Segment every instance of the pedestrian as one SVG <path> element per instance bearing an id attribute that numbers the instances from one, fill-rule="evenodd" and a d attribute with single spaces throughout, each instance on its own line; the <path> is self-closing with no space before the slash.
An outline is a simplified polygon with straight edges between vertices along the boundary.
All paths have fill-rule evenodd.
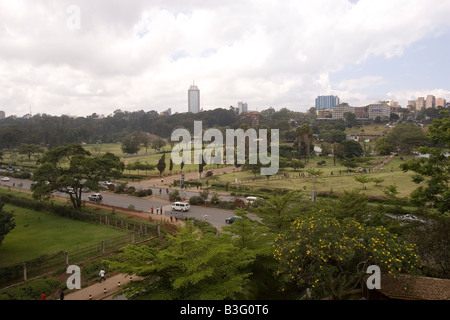
<path id="1" fill-rule="evenodd" d="M 167 187 L 166 192 L 167 196 L 169 193 L 169 189 Z"/>
<path id="2" fill-rule="evenodd" d="M 106 281 L 105 276 L 105 272 L 102 268 L 99 273 L 100 279 L 100 284 L 102 280 Z"/>
<path id="3" fill-rule="evenodd" d="M 159 213 L 159 209 L 160 208 L 156 207 L 156 212 L 157 216 Z"/>
<path id="4" fill-rule="evenodd" d="M 162 191 L 161 187 L 159 190 L 159 194 L 161 195 Z"/>
<path id="5" fill-rule="evenodd" d="M 60 300 L 64 300 L 64 291 L 62 288 L 60 291 Z"/>
<path id="6" fill-rule="evenodd" d="M 170 220 L 172 223 L 173 219 L 173 214 L 171 212 L 170 216 Z"/>
<path id="7" fill-rule="evenodd" d="M 160 210 L 161 216 L 163 213 L 163 207 L 161 205 Z"/>
<path id="8" fill-rule="evenodd" d="M 41 296 L 41 300 L 46 300 L 46 296 L 44 292 L 43 292 Z"/>
<path id="9" fill-rule="evenodd" d="M 178 214 L 177 212 L 175 216 L 176 222 L 178 221 Z"/>
<path id="10" fill-rule="evenodd" d="M 152 205 L 151 210 L 151 214 L 153 214 L 154 209 Z"/>

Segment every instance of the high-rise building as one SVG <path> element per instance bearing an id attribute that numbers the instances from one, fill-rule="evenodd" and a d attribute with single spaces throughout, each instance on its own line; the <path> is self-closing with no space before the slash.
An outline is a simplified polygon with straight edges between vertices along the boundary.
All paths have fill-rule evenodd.
<path id="1" fill-rule="evenodd" d="M 196 87 L 193 83 L 188 91 L 188 112 L 197 113 L 200 111 L 200 91 L 197 86 Z"/>
<path id="2" fill-rule="evenodd" d="M 427 109 L 431 108 L 435 108 L 436 106 L 436 100 L 434 95 L 427 95 L 426 102 L 425 106 L 426 106 Z"/>
<path id="3" fill-rule="evenodd" d="M 238 102 L 238 114 L 245 113 L 243 112 L 248 112 L 248 104 L 245 102 Z"/>
<path id="4" fill-rule="evenodd" d="M 340 104 L 340 102 L 339 97 L 335 96 L 318 96 L 315 100 L 315 105 L 316 111 L 327 109 L 332 110 L 334 106 L 336 106 Z"/>
<path id="5" fill-rule="evenodd" d="M 5 119 L 6 117 L 6 115 L 4 111 L 0 111 L 0 119 Z"/>
<path id="6" fill-rule="evenodd" d="M 437 98 L 436 101 L 436 108 L 440 107 L 444 108 L 446 105 L 446 100 L 443 98 Z"/>
<path id="7" fill-rule="evenodd" d="M 416 110 L 420 110 L 425 108 L 425 98 L 423 97 L 418 97 L 417 101 L 416 102 Z"/>

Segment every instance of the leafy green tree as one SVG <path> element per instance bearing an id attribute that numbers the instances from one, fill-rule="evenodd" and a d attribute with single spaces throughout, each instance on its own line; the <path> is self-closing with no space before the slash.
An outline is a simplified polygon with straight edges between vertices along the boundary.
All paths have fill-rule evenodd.
<path id="1" fill-rule="evenodd" d="M 30 160 L 32 155 L 35 154 L 40 154 L 44 152 L 45 151 L 43 147 L 39 145 L 35 144 L 27 144 L 23 143 L 21 144 L 20 144 L 17 150 L 19 154 L 23 154 L 27 155 L 28 159 Z"/>
<path id="2" fill-rule="evenodd" d="M 375 144 L 375 148 L 376 152 L 380 155 L 388 155 L 396 150 L 396 147 L 390 142 L 386 136 L 384 137 L 382 137 L 376 140 Z"/>
<path id="3" fill-rule="evenodd" d="M 134 134 L 129 134 L 122 140 L 121 145 L 121 149 L 124 153 L 129 154 L 136 154 L 140 151 L 141 147 L 141 140 Z"/>
<path id="4" fill-rule="evenodd" d="M 144 280 L 132 284 L 126 292 L 127 296 L 137 299 L 172 300 L 213 300 L 236 299 L 245 293 L 249 280 L 250 273 L 247 272 L 249 265 L 254 261 L 254 256 L 248 249 L 236 247 L 232 242 L 231 236 L 224 235 L 218 236 L 210 233 L 199 235 L 191 226 L 181 227 L 176 236 L 167 235 L 169 245 L 162 249 L 153 248 L 148 246 L 126 246 L 114 261 L 109 261 L 110 268 L 119 269 L 122 273 L 133 274 L 144 277 Z"/>
<path id="5" fill-rule="evenodd" d="M 362 184 L 363 185 L 363 189 L 366 189 L 365 184 L 366 184 L 372 181 L 372 179 L 365 175 L 356 175 L 358 176 L 354 176 L 355 181 L 356 181 Z"/>
<path id="6" fill-rule="evenodd" d="M 359 142 L 352 140 L 346 140 L 341 143 L 342 147 L 343 146 L 345 158 L 349 158 L 360 157 L 364 155 L 364 150 Z"/>
<path id="7" fill-rule="evenodd" d="M 413 181 L 420 185 L 418 188 L 412 192 L 410 196 L 412 201 L 418 205 L 425 206 L 432 208 L 443 214 L 450 212 L 450 191 L 449 187 L 450 161 L 445 148 L 450 148 L 450 119 L 447 112 L 441 112 L 445 117 L 433 120 L 433 124 L 428 127 L 429 132 L 428 136 L 435 147 L 420 147 L 419 150 L 422 154 L 429 154 L 429 158 L 423 158 L 410 160 L 401 164 L 402 171 L 412 171 L 416 173 L 413 177 Z M 438 145 L 444 147 L 439 149 Z"/>
<path id="8" fill-rule="evenodd" d="M 386 136 L 386 141 L 395 147 L 400 153 L 405 154 L 409 154 L 415 148 L 423 146 L 428 145 L 429 142 L 425 134 L 421 128 L 413 124 L 407 123 L 405 124 L 397 125 L 393 130 L 393 131 Z"/>
<path id="9" fill-rule="evenodd" d="M 261 201 L 260 205 L 256 208 L 255 213 L 261 218 L 263 223 L 273 232 L 280 232 L 286 229 L 295 218 L 299 211 L 300 206 L 299 201 L 302 195 L 297 191 L 291 191 L 281 196 L 278 195 L 270 196 Z"/>
<path id="10" fill-rule="evenodd" d="M 159 137 L 157 138 L 151 139 L 151 147 L 157 151 L 159 151 L 166 145 L 166 141 L 163 139 Z"/>
<path id="11" fill-rule="evenodd" d="M 164 153 L 159 160 L 156 166 L 156 167 L 158 170 L 160 174 L 160 176 L 161 176 L 165 169 L 166 168 L 165 153 Z"/>
<path id="12" fill-rule="evenodd" d="M 86 187 L 92 190 L 99 190 L 99 181 L 109 178 L 119 178 L 124 169 L 124 165 L 117 156 L 111 153 L 107 153 L 98 157 L 91 157 L 89 152 L 84 149 L 80 144 L 70 144 L 65 146 L 55 148 L 46 152 L 38 161 L 38 166 L 33 175 L 33 179 L 36 183 L 32 188 L 34 198 L 47 198 L 54 192 L 60 192 L 68 194 L 73 205 L 76 209 L 81 210 L 81 199 L 82 189 Z"/>
<path id="13" fill-rule="evenodd" d="M 415 246 L 408 243 L 396 235 L 392 234 L 383 227 L 369 227 L 351 218 L 340 220 L 323 210 L 313 210 L 311 213 L 295 220 L 288 231 L 277 237 L 274 246 L 274 257 L 278 262 L 278 275 L 280 279 L 286 286 L 293 285 L 297 291 L 310 289 L 313 298 L 318 299 L 328 297 L 341 300 L 348 291 L 357 287 L 361 282 L 369 265 L 376 265 L 380 267 L 382 272 L 397 274 L 401 272 L 414 273 L 418 268 L 419 264 Z"/>
<path id="14" fill-rule="evenodd" d="M 302 141 L 305 145 L 305 163 L 309 160 L 310 156 L 311 145 L 313 136 L 312 129 L 308 124 L 304 124 L 296 129 L 298 148 L 300 151 L 302 148 Z"/>
<path id="15" fill-rule="evenodd" d="M 4 203 L 0 203 L 0 247 L 4 239 L 9 232 L 14 229 L 16 225 L 14 219 L 14 215 L 11 213 L 4 210 L 3 211 L 4 205 Z"/>

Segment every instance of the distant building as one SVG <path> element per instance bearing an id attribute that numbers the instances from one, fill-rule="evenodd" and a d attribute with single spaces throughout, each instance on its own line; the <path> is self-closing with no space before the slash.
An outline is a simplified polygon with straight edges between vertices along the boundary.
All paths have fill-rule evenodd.
<path id="1" fill-rule="evenodd" d="M 6 117 L 6 115 L 4 111 L 0 111 L 0 119 L 5 119 Z"/>
<path id="2" fill-rule="evenodd" d="M 375 120 L 378 116 L 382 119 L 389 119 L 390 117 L 391 108 L 387 103 L 383 102 L 379 102 L 377 103 L 368 105 L 368 112 L 369 118 Z"/>
<path id="3" fill-rule="evenodd" d="M 342 103 L 338 105 L 332 107 L 332 118 L 335 119 L 344 119 L 344 114 L 348 112 L 354 113 L 354 107 L 349 106 L 348 103 Z"/>
<path id="4" fill-rule="evenodd" d="M 358 119 L 368 119 L 369 117 L 369 108 L 368 106 L 364 106 L 362 107 L 355 107 L 354 109 L 355 117 Z"/>
<path id="5" fill-rule="evenodd" d="M 444 108 L 446 105 L 446 100 L 443 98 L 437 98 L 436 101 L 436 108 L 440 107 Z"/>
<path id="6" fill-rule="evenodd" d="M 260 121 L 260 116 L 259 112 L 255 111 L 248 111 L 250 112 L 246 112 L 245 115 L 246 117 L 250 118 L 251 124 L 251 126 L 258 126 Z"/>
<path id="7" fill-rule="evenodd" d="M 436 106 L 436 99 L 434 95 L 428 95 L 426 99 L 425 105 L 426 109 L 433 108 L 437 107 Z"/>
<path id="8" fill-rule="evenodd" d="M 188 91 L 188 112 L 197 113 L 200 111 L 200 91 L 197 86 L 196 87 L 193 83 Z"/>
<path id="9" fill-rule="evenodd" d="M 167 110 L 160 112 L 160 115 L 165 115 L 170 116 L 171 114 L 171 108 L 168 108 Z"/>
<path id="10" fill-rule="evenodd" d="M 425 107 L 425 98 L 423 97 L 418 97 L 417 101 L 416 102 L 416 109 L 419 110 L 424 109 Z"/>
<path id="11" fill-rule="evenodd" d="M 238 102 L 238 104 L 237 113 L 240 114 L 246 112 L 248 112 L 248 104 L 245 102 Z"/>
<path id="12" fill-rule="evenodd" d="M 319 118 L 327 118 L 331 116 L 332 116 L 332 111 L 327 109 L 323 109 L 325 110 L 318 110 L 317 113 Z"/>
<path id="13" fill-rule="evenodd" d="M 416 100 L 408 100 L 407 107 L 410 109 L 416 108 Z"/>
<path id="14" fill-rule="evenodd" d="M 323 110 L 325 109 L 332 110 L 334 106 L 336 106 L 340 104 L 340 102 L 339 97 L 330 95 L 332 96 L 318 96 L 315 100 L 315 105 L 316 111 Z"/>

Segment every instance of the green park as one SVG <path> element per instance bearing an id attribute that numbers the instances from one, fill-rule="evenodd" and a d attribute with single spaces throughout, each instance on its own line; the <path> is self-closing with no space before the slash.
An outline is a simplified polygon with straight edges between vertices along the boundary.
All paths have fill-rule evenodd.
<path id="1" fill-rule="evenodd" d="M 94 279 L 99 266 L 107 265 L 108 271 L 142 276 L 144 280 L 128 285 L 127 299 L 202 300 L 243 299 L 359 299 L 354 290 L 361 287 L 368 265 L 378 265 L 384 274 L 405 275 L 449 279 L 448 249 L 449 205 L 448 177 L 449 119 L 447 110 L 420 126 L 411 121 L 398 121 L 392 128 L 378 122 L 367 124 L 320 122 L 309 114 L 296 114 L 283 110 L 262 115 L 263 128 L 280 129 L 279 171 L 271 176 L 261 175 L 260 169 L 265 165 L 229 163 L 174 164 L 170 155 L 175 142 L 170 141 L 170 129 L 184 125 L 189 128 L 183 117 L 172 119 L 167 128 L 151 129 L 167 119 L 149 118 L 147 128 L 132 124 L 143 115 L 116 113 L 113 119 L 104 119 L 106 128 L 88 132 L 89 119 L 80 119 L 82 126 L 72 123 L 61 130 L 61 135 L 49 136 L 46 128 L 36 125 L 34 135 L 27 135 L 21 124 L 0 127 L 1 159 L 5 177 L 34 181 L 31 190 L 25 190 L 20 183 L 0 187 L 1 214 L 0 271 L 4 279 L 0 291 L 0 299 L 38 299 L 42 288 L 55 292 L 65 286 L 59 275 L 65 272 L 65 262 L 84 250 L 90 253 L 81 254 L 76 262 L 83 265 L 85 285 Z M 193 206 L 226 208 L 242 218 L 220 228 L 195 219 L 176 227 L 167 223 L 156 226 L 154 222 L 140 220 L 110 209 L 89 206 L 81 198 L 84 189 L 113 193 L 129 190 L 128 184 L 164 179 L 175 192 L 187 187 L 200 193 L 189 200 Z M 229 127 L 247 129 L 253 127 L 243 118 L 236 119 L 223 110 L 217 110 L 217 114 L 230 116 L 229 123 L 213 123 L 225 119 L 209 111 L 198 117 L 197 121 L 210 121 L 210 126 L 225 130 Z M 41 269 L 31 280 L 22 278 L 24 261 L 31 266 L 50 264 L 49 269 Z M 129 239 L 144 221 L 151 231 L 137 244 Z M 119 243 L 105 252 L 102 246 L 111 240 Z M 109 129 L 120 120 L 126 125 L 119 131 Z M 249 196 L 258 197 L 256 203 L 249 204 L 242 200 Z M 101 187 L 101 181 L 113 181 L 114 187 Z M 192 174 L 180 185 L 180 173 Z M 67 194 L 65 199 L 52 196 L 55 191 Z M 222 201 L 219 196 L 230 196 L 233 200 Z M 152 200 L 152 192 L 140 195 Z M 34 143 L 41 138 L 45 143 Z M 205 193 L 214 196 L 209 200 Z"/>

